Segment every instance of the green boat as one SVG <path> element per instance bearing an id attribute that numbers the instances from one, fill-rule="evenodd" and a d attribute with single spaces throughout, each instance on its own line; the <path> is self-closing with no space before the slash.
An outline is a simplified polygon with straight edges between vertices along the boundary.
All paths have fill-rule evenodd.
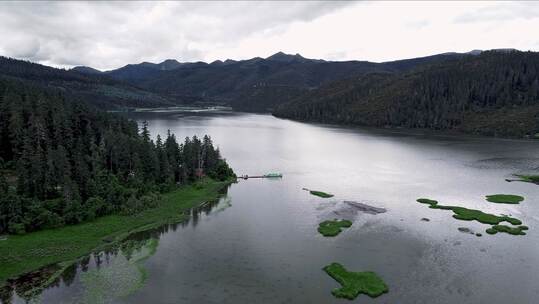
<path id="1" fill-rule="evenodd" d="M 265 174 L 264 177 L 269 178 L 282 178 L 282 174 L 280 173 L 267 173 L 269 174 Z"/>

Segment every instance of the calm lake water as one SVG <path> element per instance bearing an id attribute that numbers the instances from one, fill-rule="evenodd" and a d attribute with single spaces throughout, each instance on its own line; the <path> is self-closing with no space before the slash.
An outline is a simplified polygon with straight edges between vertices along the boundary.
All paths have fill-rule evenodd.
<path id="1" fill-rule="evenodd" d="M 321 270 L 323 266 L 337 261 L 352 271 L 376 271 L 385 281 L 391 291 L 375 299 L 360 294 L 355 303 L 536 303 L 539 295 L 539 186 L 526 183 L 504 181 L 513 173 L 524 172 L 539 168 L 539 142 L 484 138 L 439 136 L 307 124 L 278 119 L 268 115 L 231 113 L 145 113 L 132 115 L 137 121 L 148 120 L 152 133 L 165 135 L 168 128 L 179 137 L 209 134 L 237 173 L 253 175 L 282 171 L 284 178 L 276 180 L 260 179 L 242 180 L 230 187 L 222 199 L 194 212 L 194 217 L 187 223 L 137 235 L 121 249 L 91 257 L 67 271 L 59 282 L 44 291 L 38 299 L 43 303 L 343 303 L 348 301 L 334 298 L 330 291 L 340 285 Z M 420 197 L 434 198 L 445 204 L 458 205 L 499 214 L 509 214 L 522 220 L 530 229 L 526 236 L 484 234 L 487 224 L 454 220 L 451 211 L 434 210 L 414 201 Z M 353 219 L 353 226 L 334 238 L 324 238 L 317 231 L 318 222 L 336 217 Z M 483 196 L 498 193 L 522 194 L 527 199 L 519 205 L 492 204 L 485 201 Z M 348 212 L 344 200 L 385 208 L 388 212 L 376 215 Z M 334 198 L 324 199 L 310 195 L 303 187 L 334 193 Z M 482 233 L 482 237 L 457 231 L 460 226 Z M 15 294 L 14 303 L 25 302 Z"/>

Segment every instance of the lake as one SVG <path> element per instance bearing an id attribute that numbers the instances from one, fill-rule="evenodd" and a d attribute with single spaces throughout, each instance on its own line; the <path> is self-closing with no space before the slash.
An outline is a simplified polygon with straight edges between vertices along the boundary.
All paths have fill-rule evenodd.
<path id="1" fill-rule="evenodd" d="M 374 271 L 389 285 L 389 292 L 375 299 L 362 294 L 354 301 L 361 303 L 536 303 L 539 296 L 539 185 L 505 181 L 511 174 L 539 169 L 539 142 L 529 141 L 442 135 L 308 124 L 279 119 L 271 116 L 228 112 L 174 113 L 129 113 L 139 122 L 147 119 L 153 136 L 171 131 L 180 139 L 186 136 L 209 134 L 237 174 L 261 175 L 270 172 L 283 172 L 283 179 L 248 179 L 231 185 L 221 199 L 194 211 L 189 222 L 133 236 L 121 249 L 89 257 L 81 263 L 68 269 L 59 282 L 42 292 L 39 298 L 44 303 L 341 303 L 348 301 L 334 298 L 330 291 L 340 285 L 322 271 L 322 267 L 337 261 L 352 271 Z M 415 201 L 420 197 L 436 199 L 442 204 L 456 205 L 519 218 L 530 228 L 527 235 L 485 234 L 488 225 L 453 219 L 451 211 L 435 210 Z M 353 220 L 353 226 L 334 238 L 325 238 L 317 232 L 319 222 L 337 217 Z M 484 196 L 499 193 L 519 194 L 527 198 L 519 205 L 492 204 L 484 200 Z M 386 213 L 374 214 L 351 212 L 344 201 L 352 201 L 387 209 Z M 333 193 L 334 197 L 325 199 L 310 195 L 303 187 Z M 482 237 L 458 231 L 460 226 L 482 233 Z M 22 299 L 14 294 L 14 303 L 23 303 Z"/>

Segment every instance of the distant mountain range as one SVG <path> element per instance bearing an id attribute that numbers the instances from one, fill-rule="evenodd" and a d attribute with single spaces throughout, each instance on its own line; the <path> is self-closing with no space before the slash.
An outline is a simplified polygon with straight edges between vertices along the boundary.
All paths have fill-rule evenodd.
<path id="1" fill-rule="evenodd" d="M 100 108 L 113 109 L 127 107 L 153 107 L 172 106 L 176 105 L 178 101 L 168 97 L 139 88 L 133 85 L 102 74 L 100 71 L 89 68 L 80 68 L 76 70 L 68 70 L 58 69 L 26 61 L 18 60 L 4 57 L 0 57 L 0 78 L 5 78 L 22 82 L 35 86 L 39 86 L 50 89 L 56 89 L 62 91 L 64 95 L 72 99 L 88 103 Z"/>
<path id="2" fill-rule="evenodd" d="M 181 62 L 171 59 L 158 63 L 129 64 L 116 70 L 102 71 L 89 67 L 81 66 L 66 71 L 24 61 L 0 57 L 0 77 L 14 78 L 64 90 L 75 97 L 104 108 L 169 106 L 187 104 L 213 104 L 228 105 L 239 111 L 271 112 L 280 117 L 311 121 L 379 126 L 442 129 L 456 129 L 467 132 L 503 136 L 521 136 L 533 134 L 539 131 L 536 107 L 539 103 L 539 96 L 536 92 L 538 54 L 510 49 L 500 49 L 488 51 L 474 50 L 467 53 L 445 53 L 424 57 L 378 63 L 365 61 L 329 61 L 306 58 L 298 54 L 293 55 L 280 52 L 266 58 L 257 57 L 246 60 L 231 60 L 206 62 Z"/>
<path id="3" fill-rule="evenodd" d="M 305 58 L 298 54 L 292 55 L 279 52 L 266 58 L 255 57 L 251 59 L 238 61 L 230 60 L 207 63 L 202 62 L 182 63 L 175 60 L 167 60 L 159 64 L 145 62 L 138 64 L 130 64 L 121 68 L 99 73 L 115 79 L 123 81 L 140 88 L 158 93 L 181 100 L 186 99 L 230 104 L 235 109 L 244 111 L 269 112 L 281 104 L 289 101 L 311 90 L 341 79 L 375 72 L 390 73 L 406 72 L 420 65 L 442 61 L 457 59 L 467 54 L 450 53 L 418 58 L 379 63 L 364 61 L 345 61 L 339 62 Z M 96 70 L 88 67 L 76 67 L 72 70 L 88 74 L 95 74 Z"/>

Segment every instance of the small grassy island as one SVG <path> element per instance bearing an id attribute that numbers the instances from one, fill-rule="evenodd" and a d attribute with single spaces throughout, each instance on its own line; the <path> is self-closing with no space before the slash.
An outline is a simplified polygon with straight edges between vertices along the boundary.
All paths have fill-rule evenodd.
<path id="1" fill-rule="evenodd" d="M 306 188 L 303 188 L 303 190 L 308 191 L 313 195 L 324 198 L 330 198 L 334 196 L 335 195 L 324 192 L 315 190 L 311 190 Z"/>
<path id="2" fill-rule="evenodd" d="M 505 225 L 499 225 L 503 222 L 506 222 L 516 226 L 518 225 L 522 225 L 522 221 L 518 219 L 504 215 L 500 216 L 483 212 L 479 210 L 472 209 L 456 206 L 449 206 L 439 205 L 438 201 L 424 198 L 419 198 L 417 202 L 430 205 L 428 208 L 446 210 L 450 210 L 454 212 L 453 217 L 456 219 L 470 221 L 474 220 L 484 224 L 494 225 L 485 231 L 490 234 L 492 234 L 499 232 L 505 232 L 514 235 L 526 235 L 522 230 L 528 230 L 527 226 L 510 227 Z"/>
<path id="3" fill-rule="evenodd" d="M 528 227 L 523 225 L 516 227 L 510 227 L 506 225 L 493 225 L 492 227 L 487 229 L 486 232 L 489 234 L 495 234 L 499 232 L 503 232 L 514 235 L 525 235 L 527 234 L 523 231 L 528 229 Z"/>
<path id="4" fill-rule="evenodd" d="M 518 178 L 517 180 L 507 179 L 505 180 L 509 182 L 514 181 L 519 181 L 537 184 L 539 184 L 539 175 L 529 175 L 513 174 Z"/>
<path id="5" fill-rule="evenodd" d="M 374 298 L 388 292 L 388 288 L 384 281 L 374 272 L 348 272 L 340 263 L 333 263 L 323 268 L 325 272 L 342 285 L 341 288 L 332 289 L 332 293 L 335 297 L 344 298 L 351 300 L 355 299 L 361 292 Z"/>
<path id="6" fill-rule="evenodd" d="M 430 205 L 429 208 L 435 209 L 448 210 L 452 210 L 454 213 L 453 217 L 456 219 L 470 221 L 475 220 L 481 223 L 486 224 L 497 225 L 502 222 L 507 222 L 514 225 L 520 225 L 523 223 L 518 219 L 506 216 L 498 216 L 480 211 L 481 210 L 469 209 L 464 207 L 454 206 L 450 206 L 438 205 L 438 201 L 427 199 L 421 198 L 416 200 L 421 203 Z"/>
<path id="7" fill-rule="evenodd" d="M 518 195 L 504 194 L 497 194 L 493 195 L 488 195 L 486 196 L 486 200 L 493 203 L 512 204 L 518 204 L 525 199 L 524 198 L 524 197 Z"/>
<path id="8" fill-rule="evenodd" d="M 323 222 L 319 224 L 318 231 L 321 234 L 326 237 L 332 237 L 337 235 L 341 232 L 343 228 L 347 228 L 351 227 L 352 223 L 351 221 L 347 220 L 338 220 L 334 219 L 336 220 L 328 220 Z"/>

